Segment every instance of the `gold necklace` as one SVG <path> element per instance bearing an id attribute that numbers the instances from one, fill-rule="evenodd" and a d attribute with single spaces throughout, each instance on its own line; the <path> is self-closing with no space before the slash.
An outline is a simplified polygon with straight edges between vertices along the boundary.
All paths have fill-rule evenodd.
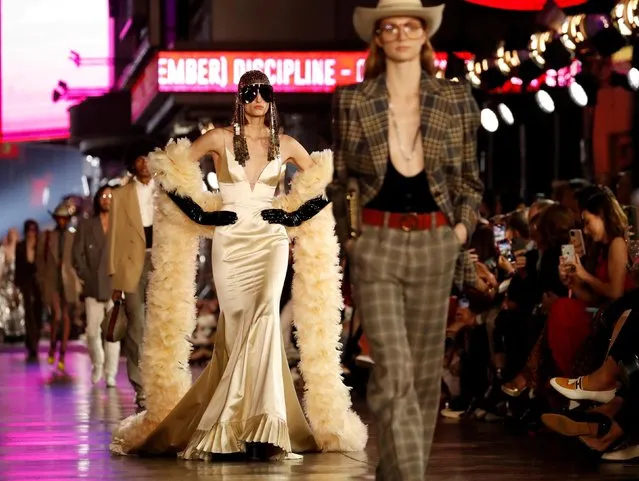
<path id="1" fill-rule="evenodd" d="M 417 144 L 419 136 L 421 130 L 421 126 L 417 127 L 414 138 L 412 144 L 412 152 L 407 153 L 402 144 L 399 129 L 393 109 L 392 104 L 389 104 L 389 111 L 391 122 L 395 131 L 398 145 L 400 152 L 406 163 L 410 163 L 413 159 L 414 156 L 417 149 Z"/>

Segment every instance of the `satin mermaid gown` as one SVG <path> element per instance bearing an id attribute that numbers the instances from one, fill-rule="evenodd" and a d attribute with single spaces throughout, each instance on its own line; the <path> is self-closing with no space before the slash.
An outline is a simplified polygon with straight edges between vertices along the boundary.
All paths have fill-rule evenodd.
<path id="1" fill-rule="evenodd" d="M 235 224 L 216 228 L 212 245 L 213 275 L 221 312 L 217 330 L 214 357 L 208 367 L 178 405 L 151 435 L 138 452 L 153 454 L 176 452 L 184 459 L 208 459 L 210 455 L 245 452 L 247 443 L 265 443 L 278 447 L 283 452 L 317 451 L 317 445 L 299 403 L 284 351 L 280 327 L 280 299 L 289 260 L 289 239 L 284 226 L 266 223 L 260 216 L 262 210 L 271 208 L 276 189 L 284 170 L 280 157 L 267 164 L 252 190 L 242 166 L 238 164 L 232 152 L 227 149 L 217 174 L 223 203 L 222 209 L 237 212 L 238 220 Z"/>

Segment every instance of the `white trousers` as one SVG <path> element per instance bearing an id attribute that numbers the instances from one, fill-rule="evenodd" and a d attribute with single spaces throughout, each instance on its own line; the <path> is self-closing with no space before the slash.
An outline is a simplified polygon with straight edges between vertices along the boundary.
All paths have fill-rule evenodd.
<path id="1" fill-rule="evenodd" d="M 104 302 L 99 302 L 95 298 L 87 297 L 85 301 L 87 324 L 86 332 L 88 352 L 94 368 L 98 370 L 104 369 L 104 374 L 107 379 L 115 379 L 118 369 L 120 350 L 120 343 L 111 343 L 103 340 L 101 326 L 107 311 L 112 306 L 112 301 Z"/>

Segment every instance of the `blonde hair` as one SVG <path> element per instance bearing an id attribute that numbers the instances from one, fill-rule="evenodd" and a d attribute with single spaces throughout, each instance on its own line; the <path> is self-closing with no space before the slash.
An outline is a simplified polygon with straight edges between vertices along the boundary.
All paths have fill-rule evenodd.
<path id="1" fill-rule="evenodd" d="M 376 36 L 370 41 L 369 53 L 366 59 L 364 67 L 364 78 L 368 80 L 376 78 L 386 71 L 386 56 L 383 50 L 376 42 Z M 435 53 L 428 37 L 426 37 L 420 53 L 420 61 L 422 70 L 426 71 L 430 75 L 435 75 L 436 71 L 434 60 L 435 60 Z M 375 31 L 379 27 L 376 24 Z M 425 32 L 427 33 L 426 27 Z"/>

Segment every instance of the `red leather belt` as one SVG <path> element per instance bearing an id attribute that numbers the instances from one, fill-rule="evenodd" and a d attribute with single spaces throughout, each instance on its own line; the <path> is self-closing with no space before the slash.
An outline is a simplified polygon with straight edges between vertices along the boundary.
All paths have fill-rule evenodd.
<path id="1" fill-rule="evenodd" d="M 442 212 L 424 213 L 392 213 L 366 208 L 362 210 L 362 223 L 366 225 L 381 227 L 387 227 L 393 229 L 399 229 L 406 232 L 415 231 L 420 231 L 434 229 L 442 226 L 449 225 L 448 219 Z"/>

